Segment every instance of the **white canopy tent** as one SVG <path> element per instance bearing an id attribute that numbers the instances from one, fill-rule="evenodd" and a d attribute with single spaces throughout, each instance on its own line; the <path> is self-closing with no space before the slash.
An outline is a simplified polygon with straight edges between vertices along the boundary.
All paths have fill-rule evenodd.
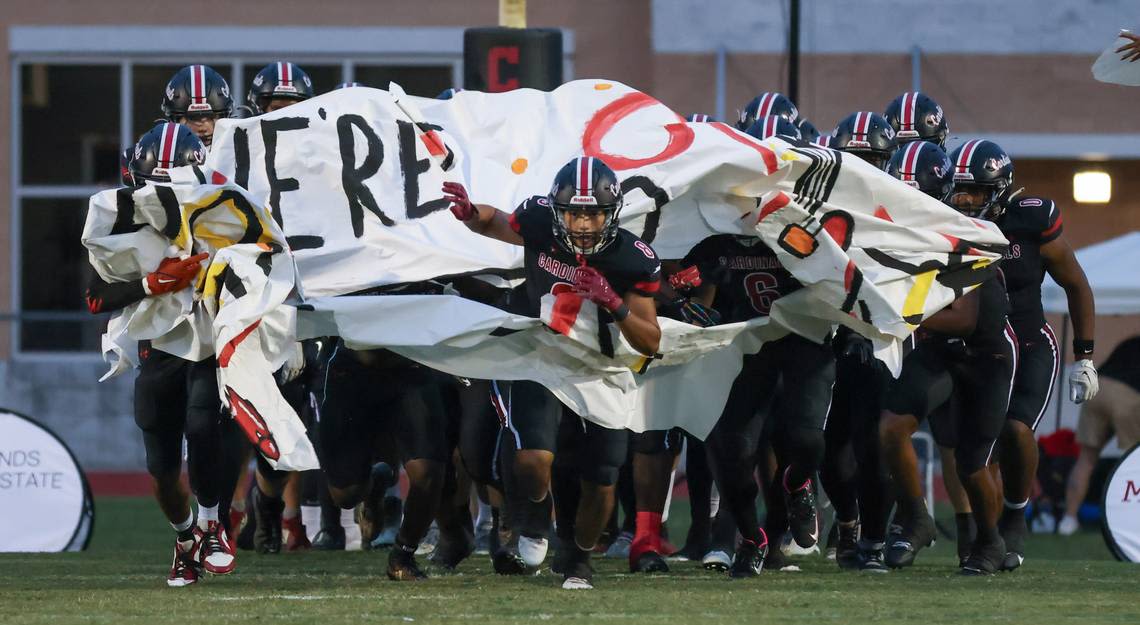
<path id="1" fill-rule="evenodd" d="M 1086 274 L 1094 295 L 1097 315 L 1140 315 L 1140 230 L 1079 249 L 1076 256 Z M 1064 328 L 1060 328 L 1063 364 L 1047 413 L 1055 415 L 1053 420 L 1047 419 L 1038 427 L 1038 434 L 1048 433 L 1061 426 L 1075 428 L 1080 408 L 1068 400 L 1069 330 L 1067 297 L 1064 290 L 1047 274 L 1041 287 L 1044 312 L 1065 314 Z M 1114 443 L 1104 450 L 1105 455 L 1120 455 Z"/>
<path id="2" fill-rule="evenodd" d="M 1131 314 L 1140 314 L 1140 230 L 1077 250 L 1076 255 L 1087 276 L 1093 291 L 1098 315 Z M 1065 291 L 1047 274 L 1042 286 L 1042 299 L 1044 310 L 1048 313 L 1067 313 L 1068 307 Z"/>

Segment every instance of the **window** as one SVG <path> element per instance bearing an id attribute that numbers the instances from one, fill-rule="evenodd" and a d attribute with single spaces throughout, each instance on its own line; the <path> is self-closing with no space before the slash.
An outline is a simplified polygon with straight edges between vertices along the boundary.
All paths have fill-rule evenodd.
<path id="1" fill-rule="evenodd" d="M 94 317 L 87 312 L 83 295 L 93 271 L 80 240 L 90 194 L 119 185 L 119 154 L 161 117 L 161 102 L 166 84 L 179 68 L 195 63 L 206 63 L 228 80 L 237 104 L 241 104 L 255 73 L 275 59 L 263 57 L 264 52 L 242 58 L 143 55 L 122 57 L 121 52 L 109 50 L 67 59 L 14 55 L 19 78 L 18 99 L 11 131 L 18 157 L 9 166 L 14 174 L 12 218 L 17 227 L 11 272 L 14 309 L 19 312 L 11 334 L 17 354 L 93 354 L 100 349 L 100 338 L 108 316 Z M 325 57 L 300 58 L 295 62 L 311 76 L 316 94 L 325 93 L 347 78 L 383 89 L 394 80 L 411 94 L 432 97 L 452 85 L 461 61 L 457 52 L 432 60 L 378 54 L 359 60 Z"/>

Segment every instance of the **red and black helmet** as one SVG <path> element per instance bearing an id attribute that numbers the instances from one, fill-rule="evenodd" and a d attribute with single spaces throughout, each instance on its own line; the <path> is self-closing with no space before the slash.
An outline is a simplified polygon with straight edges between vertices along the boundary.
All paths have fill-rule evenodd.
<path id="1" fill-rule="evenodd" d="M 968 216 L 983 219 L 994 220 L 1003 212 L 1005 203 L 1012 191 L 1014 167 L 1010 155 L 995 142 L 983 139 L 975 139 L 966 142 L 951 152 L 949 158 L 953 166 L 953 177 L 954 189 L 949 203 Z M 986 198 L 981 206 L 964 209 L 954 196 L 981 189 L 986 193 Z"/>
<path id="2" fill-rule="evenodd" d="M 171 121 L 179 121 L 180 117 L 190 114 L 201 113 L 211 113 L 220 117 L 230 117 L 233 102 L 228 84 L 218 72 L 206 65 L 191 65 L 182 68 L 171 78 L 166 87 L 161 106 L 164 117 Z"/>
<path id="3" fill-rule="evenodd" d="M 772 115 L 768 115 L 757 119 L 754 123 L 745 130 L 746 134 L 761 140 L 776 136 L 788 139 L 801 140 L 800 130 L 795 124 L 780 116 Z"/>
<path id="4" fill-rule="evenodd" d="M 206 154 L 206 148 L 199 138 L 186 126 L 171 122 L 161 122 L 143 135 L 135 145 L 129 167 L 132 182 L 136 186 L 144 185 L 145 181 L 170 182 L 169 170 L 173 168 L 204 163 Z"/>
<path id="5" fill-rule="evenodd" d="M 883 116 L 873 112 L 862 111 L 851 114 L 839 123 L 833 133 L 833 139 L 829 147 L 851 153 L 856 155 L 881 169 L 885 168 L 897 145 L 894 130 Z"/>
<path id="6" fill-rule="evenodd" d="M 942 148 L 932 142 L 924 141 L 913 141 L 897 149 L 888 164 L 887 172 L 907 184 L 943 202 L 947 201 L 953 188 L 953 168 L 948 157 Z"/>
<path id="7" fill-rule="evenodd" d="M 616 238 L 619 224 L 619 214 L 623 204 L 623 194 L 616 173 L 601 159 L 581 155 L 563 166 L 556 175 L 548 197 L 553 213 L 553 227 L 555 240 L 571 253 L 588 255 L 601 251 Z M 571 232 L 566 225 L 564 214 L 574 212 L 598 212 L 606 214 L 601 231 L 583 233 Z"/>
<path id="8" fill-rule="evenodd" d="M 248 104 L 259 114 L 264 113 L 270 100 L 280 98 L 301 101 L 306 100 L 314 96 L 313 84 L 307 73 L 295 64 L 285 61 L 278 61 L 267 65 L 255 75 L 248 96 Z"/>
<path id="9" fill-rule="evenodd" d="M 795 123 L 799 117 L 798 110 L 793 102 L 783 94 L 775 92 L 766 92 L 759 95 L 749 102 L 740 114 L 739 119 L 736 125 L 737 129 L 744 131 L 759 118 L 769 115 L 774 115 L 782 117 L 791 123 Z"/>
<path id="10" fill-rule="evenodd" d="M 944 148 L 948 132 L 948 124 L 941 106 L 931 98 L 922 92 L 905 92 L 894 99 L 886 108 L 884 116 L 896 132 L 897 141 L 900 145 L 912 141 L 922 140 L 934 143 Z"/>

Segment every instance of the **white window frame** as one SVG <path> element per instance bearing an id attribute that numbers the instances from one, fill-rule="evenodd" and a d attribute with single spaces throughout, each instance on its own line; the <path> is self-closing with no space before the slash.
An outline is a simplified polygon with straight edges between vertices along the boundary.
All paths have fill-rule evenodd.
<path id="1" fill-rule="evenodd" d="M 25 351 L 21 343 L 21 325 L 28 311 L 23 310 L 21 266 L 22 250 L 22 200 L 36 198 L 86 198 L 103 189 L 95 185 L 23 185 L 22 180 L 22 66 L 36 64 L 120 66 L 120 145 L 123 150 L 134 142 L 132 76 L 135 65 L 180 65 L 194 63 L 231 67 L 231 88 L 235 102 L 244 102 L 246 82 L 242 66 L 286 58 L 300 65 L 340 65 L 342 82 L 353 81 L 356 65 L 425 66 L 451 66 L 453 85 L 463 84 L 463 28 L 445 27 L 312 27 L 114 26 L 13 26 L 8 29 L 10 85 L 10 267 L 10 324 L 11 358 L 19 361 L 88 361 L 102 359 L 97 351 Z M 574 43 L 573 31 L 563 30 L 564 52 L 563 56 L 564 80 L 572 80 Z M 171 55 L 169 41 L 196 41 L 195 54 Z M 90 318 L 85 311 L 48 313 L 52 318 L 81 320 Z"/>

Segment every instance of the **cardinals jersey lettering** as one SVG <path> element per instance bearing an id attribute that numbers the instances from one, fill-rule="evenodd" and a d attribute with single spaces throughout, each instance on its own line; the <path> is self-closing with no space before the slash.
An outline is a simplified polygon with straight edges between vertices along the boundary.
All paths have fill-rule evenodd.
<path id="1" fill-rule="evenodd" d="M 535 317 L 539 315 L 541 297 L 549 292 L 555 294 L 572 289 L 581 261 L 556 241 L 553 229 L 554 214 L 547 196 L 533 196 L 522 203 L 510 217 L 510 226 L 524 239 L 524 260 L 526 296 L 524 303 L 512 296 L 512 310 Z M 586 264 L 599 270 L 619 296 L 631 292 L 651 297 L 658 291 L 660 284 L 660 262 L 652 248 L 627 230 L 619 228 L 615 240 L 599 252 L 582 258 Z"/>
<path id="2" fill-rule="evenodd" d="M 1038 197 L 1025 197 L 1012 200 L 995 223 L 1011 243 L 1000 266 L 1004 277 L 1011 308 L 1009 319 L 1014 330 L 1020 337 L 1038 336 L 1038 330 L 1046 323 L 1041 302 L 1041 285 L 1046 269 L 1040 250 L 1042 246 L 1056 239 L 1062 234 L 1063 226 L 1062 217 L 1059 209 L 1052 200 Z"/>
<path id="3" fill-rule="evenodd" d="M 741 322 L 760 316 L 767 316 L 773 303 L 781 297 L 798 289 L 802 286 L 782 265 L 774 252 L 759 238 L 722 234 L 708 237 L 696 245 L 681 263 L 687 266 L 697 265 L 704 279 L 718 286 L 713 306 L 720 313 L 725 323 Z"/>

